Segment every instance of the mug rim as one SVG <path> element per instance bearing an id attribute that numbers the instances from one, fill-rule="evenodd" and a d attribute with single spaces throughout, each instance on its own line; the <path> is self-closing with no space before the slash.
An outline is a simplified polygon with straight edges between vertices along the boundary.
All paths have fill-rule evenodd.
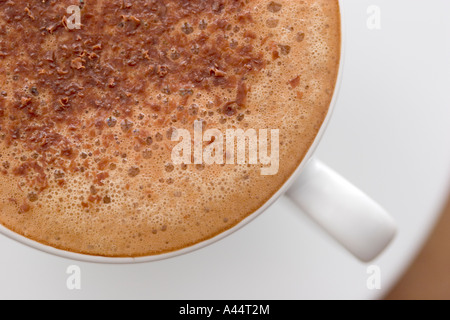
<path id="1" fill-rule="evenodd" d="M 289 188 L 302 172 L 305 167 L 312 157 L 321 141 L 333 115 L 342 83 L 345 55 L 346 31 L 342 0 L 338 0 L 340 20 L 340 53 L 338 73 L 334 90 L 327 114 L 322 124 L 320 129 L 307 153 L 296 169 L 291 175 L 271 198 L 255 211 L 242 220 L 234 226 L 210 238 L 190 246 L 177 250 L 169 252 L 153 255 L 137 257 L 107 257 L 77 253 L 53 247 L 28 238 L 13 231 L 0 224 L 0 235 L 3 235 L 10 239 L 37 250 L 58 257 L 83 262 L 102 264 L 135 264 L 160 261 L 188 254 L 213 244 L 227 237 L 241 229 L 259 216 L 277 201 Z"/>

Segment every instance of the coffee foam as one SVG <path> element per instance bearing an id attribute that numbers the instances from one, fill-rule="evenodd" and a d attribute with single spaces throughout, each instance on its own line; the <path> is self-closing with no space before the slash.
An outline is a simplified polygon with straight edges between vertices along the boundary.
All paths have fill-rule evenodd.
<path id="1" fill-rule="evenodd" d="M 118 257 L 136 257 L 163 253 L 186 247 L 212 237 L 234 226 L 263 205 L 293 173 L 310 148 L 327 113 L 334 89 L 338 70 L 340 49 L 340 25 L 338 4 L 335 0 L 276 1 L 280 6 L 272 7 L 272 1 L 254 1 L 247 2 L 254 21 L 243 29 L 228 32 L 229 41 L 243 42 L 245 33 L 250 31 L 256 34 L 255 51 L 262 52 L 268 63 L 262 71 L 248 74 L 246 82 L 249 89 L 243 120 L 223 117 L 214 105 L 216 96 L 230 102 L 236 95 L 236 90 L 218 87 L 208 90 L 196 90 L 185 109 L 191 117 L 173 122 L 169 115 L 157 114 L 148 106 L 155 102 L 161 103 L 170 97 L 151 87 L 145 89 L 144 99 L 133 105 L 133 116 L 128 119 L 134 124 L 126 134 L 123 129 L 128 125 L 119 116 L 115 126 L 102 131 L 95 128 L 94 119 L 99 115 L 90 109 L 79 120 L 85 127 L 85 135 L 75 140 L 68 128 L 58 128 L 63 135 L 71 138 L 80 154 L 75 160 L 76 165 L 87 168 L 84 172 L 64 172 L 64 185 L 57 184 L 60 179 L 50 179 L 48 188 L 40 192 L 30 186 L 24 177 L 11 174 L 12 169 L 34 154 L 19 143 L 8 147 L 2 143 L 0 161 L 8 173 L 0 176 L 1 206 L 0 223 L 22 235 L 57 248 L 85 254 Z M 193 119 L 205 121 L 205 129 L 216 128 L 224 132 L 229 128 L 280 129 L 280 172 L 273 176 L 260 176 L 261 166 L 235 165 L 173 165 L 170 151 L 176 143 L 170 141 L 171 128 L 193 130 Z M 0 79 L 0 88 L 9 94 L 4 98 L 7 102 L 20 87 L 28 94 L 34 80 L 20 79 L 16 82 L 7 76 Z M 94 184 L 88 168 L 101 165 L 103 160 L 107 162 L 105 170 L 110 175 L 102 181 L 103 185 Z M 133 130 L 147 130 L 153 141 L 147 145 L 137 147 Z M 0 61 L 0 69 L 10 70 L 14 68 L 14 59 Z M 52 92 L 41 91 L 38 96 L 43 105 L 52 96 Z M 55 177 L 63 174 L 50 166 L 46 170 L 46 175 Z M 58 44 L 56 39 L 43 44 L 50 49 Z M 107 148 L 102 145 L 107 136 L 112 138 Z M 105 120 L 114 115 L 106 113 L 101 115 Z M 136 72 L 128 77 L 138 79 L 140 75 Z M 274 59 L 274 52 L 280 55 Z"/>

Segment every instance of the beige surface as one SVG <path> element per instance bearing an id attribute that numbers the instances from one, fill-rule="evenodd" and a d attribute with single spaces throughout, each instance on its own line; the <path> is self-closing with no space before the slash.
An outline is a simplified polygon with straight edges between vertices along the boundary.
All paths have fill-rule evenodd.
<path id="1" fill-rule="evenodd" d="M 435 230 L 419 255 L 413 264 L 392 291 L 386 298 L 388 300 L 450 300 L 450 196 L 447 205 L 439 222 Z"/>
<path id="2" fill-rule="evenodd" d="M 115 257 L 145 257 L 173 251 L 194 245 L 232 228 L 261 207 L 273 196 L 296 169 L 310 148 L 328 112 L 338 73 L 341 38 L 338 0 L 276 0 L 281 6 L 269 7 L 270 0 L 224 1 L 223 11 L 215 12 L 214 1 L 179 1 L 164 1 L 173 5 L 167 10 L 157 8 L 163 2 L 131 1 L 125 8 L 120 0 L 84 1 L 82 28 L 68 32 L 63 28 L 54 29 L 50 42 L 44 21 L 61 21 L 61 12 L 76 0 L 59 0 L 55 6 L 48 6 L 39 1 L 32 2 L 33 15 L 41 18 L 34 20 L 26 17 L 1 37 L 1 51 L 22 53 L 0 58 L 0 86 L 7 94 L 0 97 L 2 127 L 6 143 L 0 143 L 1 165 L 1 172 L 0 223 L 15 232 L 38 242 L 60 249 L 89 255 Z M 6 4 L 13 9 L 2 10 L 4 1 L 0 1 L 0 25 L 13 20 L 30 1 L 16 0 Z M 15 91 L 35 84 L 37 95 Z M 58 65 L 66 77 L 59 75 L 52 64 Z M 240 139 L 242 129 L 252 139 Z M 154 13 L 164 12 L 163 23 Z M 20 77 L 12 79 L 16 69 L 21 71 Z M 172 139 L 175 132 L 180 134 L 179 139 Z M 201 134 L 193 128 L 201 126 Z"/>

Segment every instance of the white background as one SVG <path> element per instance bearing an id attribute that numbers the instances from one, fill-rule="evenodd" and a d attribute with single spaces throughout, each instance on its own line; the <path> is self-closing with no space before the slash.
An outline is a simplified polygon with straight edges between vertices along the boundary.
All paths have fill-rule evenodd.
<path id="1" fill-rule="evenodd" d="M 318 156 L 369 194 L 391 212 L 399 223 L 399 235 L 392 245 L 374 264 L 381 268 L 382 290 L 369 290 L 366 286 L 368 265 L 356 261 L 319 230 L 286 199 L 282 199 L 252 223 L 225 240 L 191 254 L 165 261 L 136 265 L 98 265 L 67 260 L 36 251 L 0 236 L 0 298 L 7 299 L 378 299 L 392 286 L 417 253 L 433 226 L 448 194 L 450 178 L 450 19 L 450 0 L 344 0 L 345 21 L 347 28 L 347 54 L 342 88 L 333 120 L 318 151 Z M 68 290 L 66 284 L 68 267 L 75 264 L 81 268 L 81 290 Z M 367 25 L 367 9 L 372 4 L 381 8 L 381 30 L 368 30 Z"/>

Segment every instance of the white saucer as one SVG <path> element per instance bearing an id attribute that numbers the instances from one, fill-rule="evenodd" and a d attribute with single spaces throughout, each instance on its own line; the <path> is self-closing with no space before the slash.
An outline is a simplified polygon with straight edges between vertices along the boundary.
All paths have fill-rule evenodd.
<path id="1" fill-rule="evenodd" d="M 446 1 L 401 0 L 388 1 L 346 0 L 344 4 L 348 35 L 346 66 L 342 88 L 334 118 L 318 151 L 318 156 L 369 194 L 391 212 L 399 223 L 399 235 L 392 245 L 374 264 L 381 268 L 381 290 L 369 290 L 367 286 L 367 265 L 356 261 L 325 235 L 284 198 L 278 202 L 254 222 L 226 239 L 200 251 L 166 261 L 136 265 L 97 265 L 67 260 L 36 251 L 0 236 L 0 299 L 378 299 L 388 291 L 418 252 L 437 219 L 449 190 L 450 173 L 450 97 L 448 90 L 450 83 L 450 41 L 449 37 L 450 21 L 446 15 L 450 10 L 450 2 Z M 369 30 L 366 25 L 368 6 L 378 4 L 381 10 L 381 30 Z M 65 284 L 69 276 L 66 271 L 71 264 L 81 267 L 81 290 L 69 290 Z"/>

